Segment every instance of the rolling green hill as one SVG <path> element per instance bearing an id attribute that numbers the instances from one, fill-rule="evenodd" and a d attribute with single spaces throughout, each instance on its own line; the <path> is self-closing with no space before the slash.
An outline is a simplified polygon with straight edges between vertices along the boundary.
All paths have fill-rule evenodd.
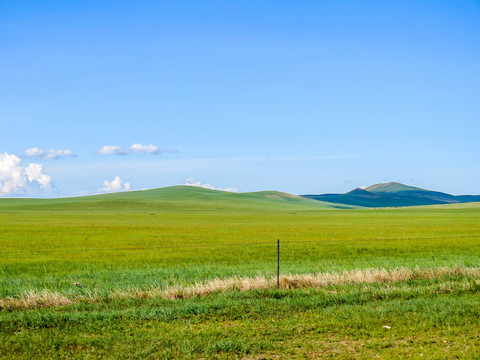
<path id="1" fill-rule="evenodd" d="M 236 209 L 262 210 L 269 209 L 316 209 L 353 208 L 353 206 L 336 204 L 313 200 L 295 195 L 273 191 L 266 191 L 246 193 L 234 193 L 189 186 L 173 186 L 171 187 L 148 190 L 104 194 L 82 197 L 46 199 L 8 198 L 0 199 L 0 209 L 4 210 L 11 209 L 56 209 L 125 210 L 203 210 Z"/>
<path id="2" fill-rule="evenodd" d="M 396 207 L 415 206 L 477 202 L 480 202 L 480 196 L 468 195 L 464 195 L 456 196 L 440 192 L 432 191 L 395 182 L 389 182 L 372 185 L 364 189 L 357 188 L 345 194 L 302 195 L 303 197 L 326 202 L 359 206 L 366 207 Z"/>

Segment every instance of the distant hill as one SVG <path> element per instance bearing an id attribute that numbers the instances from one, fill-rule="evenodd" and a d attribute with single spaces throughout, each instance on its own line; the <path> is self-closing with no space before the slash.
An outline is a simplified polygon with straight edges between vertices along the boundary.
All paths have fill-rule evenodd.
<path id="1" fill-rule="evenodd" d="M 480 195 L 452 195 L 445 193 L 428 190 L 395 182 L 389 182 L 372 185 L 364 189 L 357 188 L 345 194 L 302 195 L 303 197 L 311 199 L 333 203 L 359 206 L 366 207 L 397 207 L 448 204 L 475 202 L 480 202 Z"/>
<path id="2" fill-rule="evenodd" d="M 49 199 L 7 198 L 0 199 L 0 210 L 18 209 L 25 210 L 33 209 L 86 210 L 119 210 L 162 211 L 203 210 L 241 209 L 258 210 L 307 210 L 345 208 L 353 208 L 354 206 L 321 202 L 295 195 L 273 191 L 266 191 L 246 193 L 234 193 L 189 186 L 174 186 L 157 189 L 103 194 L 81 197 Z"/>
<path id="3" fill-rule="evenodd" d="M 365 190 L 370 192 L 383 193 L 395 193 L 403 191 L 429 191 L 424 189 L 416 187 L 406 185 L 396 182 L 390 182 L 386 183 L 380 183 L 372 185 L 364 189 Z"/>

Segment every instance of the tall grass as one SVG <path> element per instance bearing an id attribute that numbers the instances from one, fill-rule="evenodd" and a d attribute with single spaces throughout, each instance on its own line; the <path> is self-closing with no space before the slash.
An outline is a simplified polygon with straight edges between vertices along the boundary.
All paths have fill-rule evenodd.
<path id="1" fill-rule="evenodd" d="M 328 273 L 283 275 L 279 277 L 279 282 L 277 286 L 276 278 L 262 276 L 248 277 L 235 276 L 230 278 L 216 279 L 187 286 L 175 285 L 165 288 L 153 285 L 145 290 L 137 288 L 117 289 L 103 295 L 97 293 L 73 294 L 69 297 L 67 295 L 44 290 L 40 292 L 29 291 L 16 297 L 10 297 L 0 298 L 0 310 L 14 310 L 47 307 L 56 307 L 70 305 L 81 302 L 98 302 L 122 299 L 152 299 L 156 298 L 167 299 L 187 299 L 212 295 L 220 292 L 233 291 L 238 291 L 242 292 L 256 290 L 289 289 L 311 289 L 332 286 L 360 284 L 383 284 L 434 279 L 440 281 L 449 278 L 447 284 L 462 278 L 470 282 L 461 289 L 466 290 L 480 286 L 480 268 L 462 268 L 458 267 L 450 268 L 445 267 L 439 268 L 417 268 L 412 269 L 398 268 L 389 270 L 383 269 L 369 269 Z M 76 287 L 81 285 L 77 282 Z"/>

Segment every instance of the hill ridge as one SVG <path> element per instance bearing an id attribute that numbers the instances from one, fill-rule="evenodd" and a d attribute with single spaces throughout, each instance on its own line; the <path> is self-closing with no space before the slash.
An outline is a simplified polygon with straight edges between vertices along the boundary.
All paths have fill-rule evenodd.
<path id="1" fill-rule="evenodd" d="M 300 196 L 276 191 L 265 191 L 242 193 L 236 193 L 185 185 L 177 185 L 153 189 L 111 193 L 77 197 L 46 199 L 18 198 L 0 198 L 0 210 L 13 209 L 31 209 L 35 208 L 52 209 L 103 209 L 120 211 L 125 209 L 134 210 L 193 210 L 231 209 L 286 210 L 313 210 L 347 208 L 354 208 L 355 206 L 317 201 Z"/>
<path id="2" fill-rule="evenodd" d="M 303 195 L 303 197 L 321 201 L 367 207 L 397 207 L 414 206 L 435 205 L 476 202 L 480 202 L 480 195 L 453 195 L 441 192 L 428 190 L 396 182 L 389 182 L 375 184 L 365 188 L 357 188 L 344 194 Z"/>
<path id="3" fill-rule="evenodd" d="M 371 192 L 383 192 L 381 193 L 390 192 L 394 192 L 392 193 L 403 191 L 428 191 L 428 190 L 417 187 L 407 185 L 397 182 L 389 182 L 385 183 L 379 183 L 371 185 L 368 187 L 363 190 L 365 190 Z"/>

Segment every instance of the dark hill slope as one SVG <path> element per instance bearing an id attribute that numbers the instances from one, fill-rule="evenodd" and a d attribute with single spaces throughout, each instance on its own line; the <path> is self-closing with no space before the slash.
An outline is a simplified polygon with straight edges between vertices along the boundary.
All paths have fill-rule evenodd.
<path id="1" fill-rule="evenodd" d="M 302 195 L 303 197 L 333 203 L 344 204 L 367 207 L 399 207 L 429 205 L 474 202 L 480 201 L 480 196 L 470 195 L 464 195 L 456 196 L 445 193 L 427 190 L 394 182 L 373 185 L 364 189 L 358 188 L 345 194 Z"/>

